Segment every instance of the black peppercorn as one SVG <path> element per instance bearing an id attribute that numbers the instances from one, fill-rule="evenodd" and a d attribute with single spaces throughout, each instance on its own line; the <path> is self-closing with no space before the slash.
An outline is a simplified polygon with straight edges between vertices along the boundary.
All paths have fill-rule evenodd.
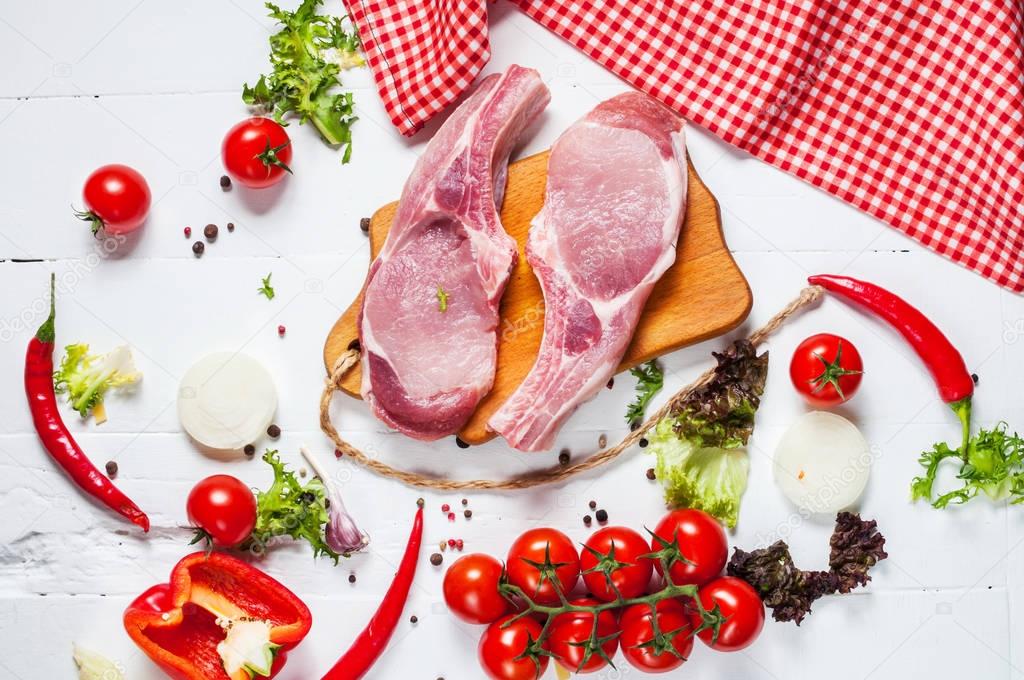
<path id="1" fill-rule="evenodd" d="M 416 503 L 419 508 L 425 507 L 424 506 L 425 502 L 423 498 L 421 497 L 417 499 Z"/>
<path id="2" fill-rule="evenodd" d="M 267 433 L 270 438 L 276 439 L 280 436 L 281 432 L 281 428 L 275 424 L 271 424 L 267 429 Z"/>
<path id="3" fill-rule="evenodd" d="M 472 516 L 472 510 L 468 509 L 467 508 L 464 512 L 464 517 L 469 520 Z"/>
<path id="4" fill-rule="evenodd" d="M 230 177 L 226 175 L 221 175 L 219 182 L 221 188 L 226 191 L 231 188 L 232 184 Z"/>
<path id="5" fill-rule="evenodd" d="M 219 231 L 218 227 L 214 224 L 209 224 L 204 227 L 204 236 L 209 242 L 215 241 L 218 235 Z"/>
<path id="6" fill-rule="evenodd" d="M 583 523 L 587 526 L 590 526 L 592 522 L 592 519 L 590 515 L 584 515 L 583 519 Z"/>
<path id="7" fill-rule="evenodd" d="M 349 583 L 355 583 L 356 581 L 356 576 L 354 573 L 350 573 L 349 577 L 348 578 Z"/>
<path id="8" fill-rule="evenodd" d="M 588 504 L 591 509 L 596 509 L 597 505 L 596 501 L 592 500 L 588 502 Z"/>
<path id="9" fill-rule="evenodd" d="M 645 438 L 641 438 L 638 443 L 639 448 L 645 448 L 647 447 L 649 443 L 647 439 Z"/>
<path id="10" fill-rule="evenodd" d="M 569 464 L 570 460 L 570 454 L 568 450 L 563 450 L 559 453 L 558 460 L 560 465 L 565 466 Z"/>
<path id="11" fill-rule="evenodd" d="M 595 516 L 598 522 L 602 524 L 606 523 L 608 519 L 608 515 L 607 511 L 603 509 L 596 510 Z"/>
<path id="12" fill-rule="evenodd" d="M 192 250 L 196 257 L 200 257 L 204 254 L 205 247 L 204 243 L 201 241 L 195 241 L 192 246 Z"/>
<path id="13" fill-rule="evenodd" d="M 976 386 L 979 382 L 979 378 L 977 374 L 972 372 L 971 377 L 973 382 Z"/>
<path id="14" fill-rule="evenodd" d="M 118 471 L 118 464 L 114 461 L 108 461 L 105 466 L 108 477 L 112 478 L 116 476 Z"/>
<path id="15" fill-rule="evenodd" d="M 255 452 L 255 445 L 249 444 L 244 447 L 243 451 L 246 456 L 250 457 L 254 456 Z"/>
<path id="16" fill-rule="evenodd" d="M 656 474 L 654 468 L 648 468 L 646 472 L 646 476 L 648 480 L 655 480 L 656 478 Z"/>
<path id="17" fill-rule="evenodd" d="M 432 553 L 429 559 L 432 566 L 438 566 L 442 564 L 443 560 L 443 556 L 439 553 Z"/>
<path id="18" fill-rule="evenodd" d="M 233 222 L 228 222 L 226 226 L 229 232 L 233 232 L 235 228 L 235 226 Z"/>
<path id="19" fill-rule="evenodd" d="M 415 625 L 418 621 L 418 617 L 416 615 L 412 615 L 410 618 L 410 622 Z"/>
<path id="20" fill-rule="evenodd" d="M 370 218 L 365 217 L 360 219 L 360 229 L 364 232 L 368 232 L 370 228 L 370 222 L 371 224 Z"/>

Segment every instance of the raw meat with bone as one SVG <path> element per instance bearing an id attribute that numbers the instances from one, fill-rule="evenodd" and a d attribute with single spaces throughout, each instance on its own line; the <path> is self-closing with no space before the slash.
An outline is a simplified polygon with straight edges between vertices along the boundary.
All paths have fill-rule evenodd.
<path id="1" fill-rule="evenodd" d="M 359 322 L 362 363 L 361 393 L 379 420 L 412 437 L 429 441 L 457 432 L 492 386 L 495 372 L 499 302 L 517 257 L 516 242 L 502 229 L 498 214 L 505 188 L 508 159 L 521 134 L 550 101 L 549 92 L 536 71 L 513 65 L 503 74 L 489 75 L 436 133 L 408 178 L 387 241 L 369 270 Z"/>
<path id="2" fill-rule="evenodd" d="M 629 344 L 645 302 L 657 281 L 675 260 L 675 249 L 686 206 L 687 168 L 682 120 L 648 96 L 630 91 L 602 103 L 566 131 L 553 145 L 549 161 L 545 205 L 532 224 L 525 253 L 541 283 L 545 301 L 544 333 L 537 360 L 524 381 L 487 423 L 490 428 L 503 436 L 514 448 L 527 451 L 550 449 L 561 425 L 579 405 L 596 394 L 613 376 Z"/>

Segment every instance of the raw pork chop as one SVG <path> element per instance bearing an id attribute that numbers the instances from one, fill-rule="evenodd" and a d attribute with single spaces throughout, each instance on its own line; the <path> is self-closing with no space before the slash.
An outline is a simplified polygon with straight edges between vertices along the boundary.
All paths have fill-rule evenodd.
<path id="1" fill-rule="evenodd" d="M 501 227 L 498 212 L 505 189 L 508 159 L 521 134 L 550 101 L 549 92 L 536 71 L 512 65 L 506 73 L 488 76 L 436 133 L 407 179 L 387 241 L 369 270 L 359 322 L 362 357 L 362 395 L 380 420 L 412 437 L 428 441 L 456 432 L 474 411 L 479 400 L 491 389 L 495 372 L 499 301 L 517 257 L 516 243 Z"/>
<path id="2" fill-rule="evenodd" d="M 686 205 L 687 171 L 682 120 L 648 96 L 633 91 L 605 101 L 563 133 L 553 146 L 549 160 L 545 205 L 532 224 L 525 253 L 540 281 L 545 299 L 545 325 L 539 356 L 525 380 L 487 424 L 517 449 L 531 452 L 550 448 L 561 425 L 578 406 L 596 394 L 612 377 L 628 346 L 645 303 L 656 282 L 675 260 L 675 249 Z"/>

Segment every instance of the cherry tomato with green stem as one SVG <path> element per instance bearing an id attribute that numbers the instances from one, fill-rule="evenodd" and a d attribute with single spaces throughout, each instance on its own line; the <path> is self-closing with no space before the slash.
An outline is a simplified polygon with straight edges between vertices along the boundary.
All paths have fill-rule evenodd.
<path id="1" fill-rule="evenodd" d="M 676 600 L 668 599 L 657 603 L 656 614 L 652 614 L 651 608 L 645 604 L 632 605 L 623 612 L 620 622 L 622 633 L 619 640 L 623 655 L 631 665 L 645 673 L 664 673 L 680 667 L 688 657 L 693 647 L 692 624 L 684 606 Z M 655 617 L 657 624 L 657 634 L 655 630 Z"/>
<path id="2" fill-rule="evenodd" d="M 677 547 L 682 559 L 669 559 L 671 581 L 677 585 L 701 585 L 719 576 L 726 564 L 728 553 L 727 539 L 722 525 L 711 515 L 696 509 L 677 509 L 666 514 L 656 527 L 650 543 L 652 553 L 673 553 Z M 661 560 L 655 560 L 655 570 L 664 577 Z"/>
<path id="3" fill-rule="evenodd" d="M 230 475 L 218 474 L 203 479 L 194 486 L 187 499 L 186 508 L 190 524 L 197 529 L 197 541 L 206 538 L 212 540 L 213 544 L 222 547 L 234 547 L 249 537 L 256 523 L 257 515 L 257 502 L 252 490 L 238 479 Z"/>
<path id="4" fill-rule="evenodd" d="M 837 335 L 826 333 L 820 333 L 807 338 L 795 348 L 790 365 L 790 377 L 795 389 L 809 405 L 819 408 L 831 408 L 848 401 L 858 390 L 862 379 L 863 363 L 859 352 L 853 343 Z"/>
<path id="5" fill-rule="evenodd" d="M 225 136 L 222 146 L 222 159 L 226 170 L 233 180 L 249 188 L 259 189 L 271 186 L 279 182 L 286 173 L 291 174 L 292 149 L 290 139 L 282 126 L 272 119 L 263 117 L 251 117 L 237 124 Z"/>
<path id="6" fill-rule="evenodd" d="M 600 529 L 587 539 L 580 554 L 580 564 L 584 581 L 590 593 L 599 599 L 608 602 L 616 600 L 616 589 L 623 598 L 632 598 L 643 594 L 649 585 L 654 566 L 653 562 L 645 556 L 650 552 L 650 545 L 639 533 L 629 528 L 612 526 Z"/>
<path id="7" fill-rule="evenodd" d="M 499 588 L 502 571 L 502 564 L 493 557 L 480 553 L 473 553 L 461 557 L 448 568 L 443 581 L 443 592 L 446 604 L 457 617 L 469 623 L 478 624 L 489 624 L 506 614 L 510 608 L 509 602 L 501 595 Z"/>
<path id="8" fill-rule="evenodd" d="M 480 664 L 488 678 L 492 680 L 535 680 L 543 675 L 547 667 L 549 657 L 539 653 L 539 649 L 530 652 L 530 646 L 536 643 L 542 631 L 541 624 L 528 616 L 515 620 L 506 627 L 502 625 L 513 617 L 508 615 L 492 623 L 485 629 L 478 646 L 478 656 Z"/>
<path id="9" fill-rule="evenodd" d="M 516 539 L 510 548 L 506 561 L 506 570 L 508 582 L 522 589 L 526 595 L 538 604 L 555 605 L 561 601 L 555 586 L 550 578 L 542 578 L 540 567 L 546 564 L 550 567 L 562 593 L 567 596 L 579 579 L 580 571 L 579 556 L 571 540 L 564 533 L 552 528 L 538 528 L 526 531 Z"/>
<path id="10" fill-rule="evenodd" d="M 558 615 L 550 622 L 549 633 L 544 645 L 554 656 L 557 663 L 570 672 L 582 674 L 595 672 L 605 667 L 616 652 L 618 647 L 617 634 L 619 630 L 614 613 L 610 609 L 600 612 L 597 616 L 596 645 L 589 644 L 594 638 L 595 615 L 590 612 L 569 611 Z M 587 598 L 570 600 L 570 604 L 588 606 L 599 604 L 598 600 Z"/>
<path id="11" fill-rule="evenodd" d="M 83 188 L 84 211 L 75 211 L 75 216 L 90 223 L 94 234 L 101 230 L 110 235 L 127 234 L 139 228 L 147 218 L 151 202 L 151 194 L 147 182 L 139 172 L 130 167 L 120 164 L 110 164 L 98 168 L 87 178 Z"/>
<path id="12" fill-rule="evenodd" d="M 717 606 L 725 619 L 719 630 L 716 638 L 712 629 L 701 630 L 698 635 L 702 641 L 715 650 L 729 652 L 741 650 L 747 647 L 755 641 L 763 628 L 765 620 L 765 609 L 761 599 L 753 587 L 739 578 L 724 576 L 702 586 L 698 592 L 698 598 L 705 609 L 711 611 Z M 695 609 L 691 614 L 691 624 L 696 627 L 700 627 L 701 617 Z"/>

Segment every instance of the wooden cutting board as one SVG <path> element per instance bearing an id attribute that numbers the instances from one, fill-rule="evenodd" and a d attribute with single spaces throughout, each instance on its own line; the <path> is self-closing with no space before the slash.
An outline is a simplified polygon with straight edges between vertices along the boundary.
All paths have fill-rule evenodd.
<path id="1" fill-rule="evenodd" d="M 723 239 L 718 203 L 690 165 L 687 211 L 674 265 L 664 274 L 649 298 L 632 341 L 618 370 L 622 371 L 679 348 L 725 333 L 739 325 L 747 316 L 753 299 L 747 282 L 731 256 Z M 527 375 L 536 358 L 543 332 L 543 294 L 523 252 L 531 220 L 543 205 L 548 151 L 511 163 L 501 220 L 506 230 L 519 243 L 519 260 L 512 272 L 502 302 L 495 384 L 458 436 L 470 445 L 482 443 L 496 436 L 486 428 L 486 422 Z M 338 357 L 358 336 L 356 321 L 362 301 L 362 292 L 329 332 L 323 354 L 328 373 Z M 380 208 L 371 218 L 369 235 L 372 259 L 381 251 L 398 206 L 396 201 Z M 358 365 L 345 376 L 340 388 L 349 395 L 359 398 L 361 373 Z"/>

